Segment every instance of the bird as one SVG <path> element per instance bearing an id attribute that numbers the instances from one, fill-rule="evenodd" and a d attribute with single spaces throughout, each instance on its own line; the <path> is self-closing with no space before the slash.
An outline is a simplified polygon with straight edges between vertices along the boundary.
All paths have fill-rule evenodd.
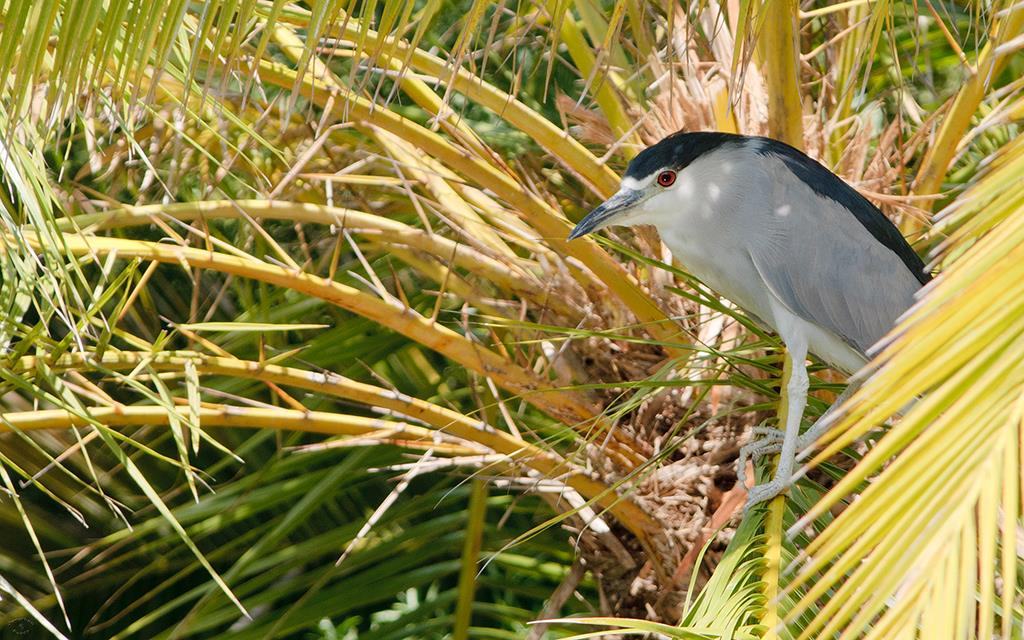
<path id="1" fill-rule="evenodd" d="M 644 149 L 629 162 L 617 192 L 581 219 L 567 238 L 571 241 L 609 226 L 653 225 L 676 260 L 691 274 L 745 311 L 758 324 L 774 331 L 785 345 L 792 372 L 787 385 L 789 411 L 782 429 L 754 428 L 757 438 L 741 448 L 736 477 L 743 485 L 745 460 L 771 453 L 781 454 L 774 478 L 749 490 L 747 508 L 786 492 L 793 481 L 798 451 L 805 451 L 829 428 L 830 409 L 801 436 L 800 431 L 809 386 L 806 362 L 809 352 L 844 374 L 854 374 L 867 363 L 870 349 L 891 330 L 931 278 L 922 260 L 892 222 L 879 209 L 830 170 L 791 145 L 766 137 L 710 131 L 677 132 Z M 831 408 L 838 406 L 855 387 L 851 384 Z"/>

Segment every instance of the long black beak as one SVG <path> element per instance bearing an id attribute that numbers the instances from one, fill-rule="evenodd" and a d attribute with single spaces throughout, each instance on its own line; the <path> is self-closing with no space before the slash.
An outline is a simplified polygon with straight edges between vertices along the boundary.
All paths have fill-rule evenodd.
<path id="1" fill-rule="evenodd" d="M 592 211 L 580 221 L 568 236 L 569 241 L 583 236 L 591 232 L 613 223 L 613 218 L 618 214 L 634 206 L 642 197 L 643 191 L 627 189 L 622 189 Z"/>

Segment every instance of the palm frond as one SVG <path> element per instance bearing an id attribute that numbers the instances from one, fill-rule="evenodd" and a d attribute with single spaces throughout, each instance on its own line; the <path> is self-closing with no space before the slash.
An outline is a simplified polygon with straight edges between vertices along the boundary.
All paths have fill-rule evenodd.
<path id="1" fill-rule="evenodd" d="M 355 638 L 523 637 L 532 618 L 557 619 L 545 633 L 572 634 L 583 621 L 625 633 L 697 638 L 993 637 L 1020 634 L 1020 438 L 1021 198 L 1019 7 L 902 3 L 703 2 L 682 7 L 640 1 L 499 3 L 464 0 L 337 2 L 14 0 L 3 5 L 0 226 L 0 470 L 4 487 L 0 617 L 33 619 L 54 634 L 114 637 L 275 637 L 300 634 Z M 642 231 L 568 244 L 570 223 L 617 188 L 619 172 L 640 148 L 679 128 L 769 133 L 805 149 L 867 194 L 930 247 L 941 274 L 888 342 L 815 464 L 787 498 L 738 518 L 745 488 L 733 486 L 736 442 L 755 422 L 777 418 L 783 376 L 778 341 L 673 263 L 656 238 Z M 814 363 L 808 419 L 823 412 L 838 379 Z M 895 427 L 879 426 L 916 400 Z M 932 207 L 942 207 L 934 229 L 923 223 Z"/>

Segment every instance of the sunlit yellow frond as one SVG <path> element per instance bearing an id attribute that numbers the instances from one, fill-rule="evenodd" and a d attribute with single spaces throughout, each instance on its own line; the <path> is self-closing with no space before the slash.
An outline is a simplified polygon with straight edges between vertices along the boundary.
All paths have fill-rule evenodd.
<path id="1" fill-rule="evenodd" d="M 1002 178 L 1014 163 L 1007 160 L 981 178 L 954 205 L 947 219 L 970 221 L 956 230 L 946 249 L 953 259 L 893 336 L 864 385 L 849 402 L 846 417 L 829 436 L 831 442 L 818 460 L 872 431 L 907 405 L 911 408 L 803 520 L 803 525 L 854 492 L 858 493 L 829 528 L 808 545 L 795 582 L 810 587 L 795 611 L 814 606 L 821 612 L 817 623 L 803 631 L 806 638 L 843 631 L 843 637 L 932 637 L 925 634 L 936 617 L 954 616 L 956 637 L 984 637 L 999 628 L 1005 638 L 1018 620 L 1013 595 L 1018 573 L 1016 550 L 1021 512 L 1020 494 L 1021 392 L 1024 377 L 1024 216 L 1019 208 L 969 216 L 966 212 L 992 202 L 990 196 L 1015 187 Z M 977 605 L 964 603 L 964 594 L 977 594 Z M 966 548 L 976 560 L 963 567 Z"/>

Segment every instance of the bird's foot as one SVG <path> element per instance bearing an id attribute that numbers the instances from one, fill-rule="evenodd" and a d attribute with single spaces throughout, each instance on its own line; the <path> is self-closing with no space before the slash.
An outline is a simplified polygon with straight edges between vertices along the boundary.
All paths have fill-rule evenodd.
<path id="1" fill-rule="evenodd" d="M 744 508 L 744 514 L 748 513 L 752 506 L 772 499 L 786 491 L 791 486 L 791 478 L 777 478 L 760 485 L 754 487 L 749 490 L 747 501 Z"/>
<path id="2" fill-rule="evenodd" d="M 781 452 L 785 434 L 780 429 L 762 426 L 757 426 L 752 428 L 752 433 L 756 436 L 762 436 L 751 440 L 740 448 L 737 464 L 737 477 L 739 484 L 746 485 L 746 462 L 756 463 L 761 457 Z M 797 440 L 796 450 L 798 454 L 798 460 L 803 458 L 806 452 L 817 440 L 825 429 L 818 428 L 820 420 L 806 432 L 800 435 Z"/>
<path id="3" fill-rule="evenodd" d="M 758 459 L 765 455 L 775 454 L 781 451 L 785 435 L 781 430 L 763 426 L 756 426 L 751 431 L 756 437 L 740 448 L 736 468 L 738 483 L 742 486 L 746 486 L 746 464 L 749 459 L 751 463 L 756 463 Z"/>
<path id="4" fill-rule="evenodd" d="M 748 459 L 753 463 L 763 456 L 780 453 L 785 437 L 785 433 L 778 429 L 762 426 L 757 426 L 752 429 L 755 438 L 740 448 L 739 457 L 737 464 L 737 479 L 741 486 L 746 486 L 746 464 Z M 770 500 L 784 492 L 792 485 L 796 477 L 789 473 L 789 477 L 777 477 L 770 481 L 753 487 L 748 491 L 748 497 L 744 510 L 745 514 L 753 505 Z M 816 441 L 820 434 L 813 427 L 807 433 L 801 434 L 797 441 L 796 451 L 800 452 L 808 448 Z"/>

